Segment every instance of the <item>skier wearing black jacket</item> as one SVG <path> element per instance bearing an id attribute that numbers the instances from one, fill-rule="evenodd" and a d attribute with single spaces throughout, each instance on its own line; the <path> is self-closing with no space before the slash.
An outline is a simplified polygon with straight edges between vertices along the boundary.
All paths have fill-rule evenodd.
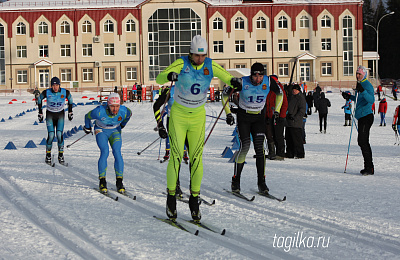
<path id="1" fill-rule="evenodd" d="M 323 92 L 321 92 L 320 97 L 321 97 L 316 106 L 319 113 L 320 132 L 322 133 L 322 120 L 324 123 L 324 129 L 323 133 L 326 133 L 327 123 L 328 106 L 329 108 L 331 105 L 329 99 L 325 98 L 325 93 Z"/>

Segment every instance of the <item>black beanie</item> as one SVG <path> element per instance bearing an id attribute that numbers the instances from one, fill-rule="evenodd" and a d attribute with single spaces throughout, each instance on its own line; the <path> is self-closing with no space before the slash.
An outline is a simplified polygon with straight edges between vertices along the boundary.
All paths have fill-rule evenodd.
<path id="1" fill-rule="evenodd" d="M 263 64 L 257 62 L 255 63 L 251 66 L 251 75 L 259 74 L 260 75 L 264 75 L 264 68 Z"/>

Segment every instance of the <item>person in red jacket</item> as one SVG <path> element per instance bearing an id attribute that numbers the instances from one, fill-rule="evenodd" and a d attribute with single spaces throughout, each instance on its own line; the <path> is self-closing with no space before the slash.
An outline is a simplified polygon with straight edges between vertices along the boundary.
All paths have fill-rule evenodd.
<path id="1" fill-rule="evenodd" d="M 400 129 L 399 124 L 400 126 L 400 120 L 398 120 L 399 118 L 400 109 L 400 105 L 398 105 L 395 110 L 394 116 L 393 117 L 392 128 L 395 132 L 397 137 L 398 135 L 399 133 L 400 135 Z"/>
<path id="2" fill-rule="evenodd" d="M 271 160 L 284 160 L 285 153 L 284 132 L 284 127 L 286 118 L 286 114 L 288 105 L 287 97 L 283 86 L 279 81 L 277 75 L 271 75 L 270 78 L 271 80 L 275 80 L 283 93 L 282 105 L 280 111 L 280 112 L 275 111 L 275 106 L 276 94 L 272 91 L 270 91 L 267 97 L 265 106 L 266 110 L 265 114 L 266 130 L 266 135 L 268 146 L 269 153 L 267 158 Z"/>
<path id="3" fill-rule="evenodd" d="M 380 101 L 381 100 L 380 95 L 380 94 L 382 91 L 382 87 L 380 84 L 377 88 L 378 101 Z"/>
<path id="4" fill-rule="evenodd" d="M 380 126 L 382 126 L 382 123 L 385 127 L 386 125 L 385 117 L 387 110 L 387 105 L 386 98 L 384 98 L 380 101 L 379 105 L 378 112 L 380 115 L 381 119 Z"/>
<path id="5" fill-rule="evenodd" d="M 372 111 L 375 116 L 375 101 L 372 105 Z"/>

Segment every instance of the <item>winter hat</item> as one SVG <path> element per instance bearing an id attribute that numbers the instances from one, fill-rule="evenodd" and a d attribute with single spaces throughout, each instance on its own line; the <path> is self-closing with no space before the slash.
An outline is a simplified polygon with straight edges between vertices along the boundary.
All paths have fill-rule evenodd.
<path id="1" fill-rule="evenodd" d="M 358 66 L 356 73 L 358 73 L 362 75 L 363 77 L 361 81 L 365 79 L 366 79 L 367 75 L 368 75 L 368 71 L 366 67 L 365 69 L 365 67 L 360 65 L 361 66 Z"/>
<path id="2" fill-rule="evenodd" d="M 118 93 L 111 93 L 108 97 L 107 104 L 110 105 L 116 105 L 116 104 L 120 105 L 120 97 Z"/>
<path id="3" fill-rule="evenodd" d="M 294 84 L 292 88 L 293 89 L 295 89 L 301 92 L 301 88 L 300 85 L 296 84 Z"/>
<path id="4" fill-rule="evenodd" d="M 57 77 L 53 77 L 51 80 L 51 86 L 55 84 L 60 85 L 60 79 Z"/>
<path id="5" fill-rule="evenodd" d="M 199 35 L 197 35 L 193 37 L 190 48 L 190 53 L 195 54 L 207 54 L 208 47 L 207 43 L 205 39 Z"/>
<path id="6" fill-rule="evenodd" d="M 257 75 L 255 74 L 264 75 L 264 66 L 260 63 L 257 62 L 255 63 L 251 66 L 251 75 Z"/>

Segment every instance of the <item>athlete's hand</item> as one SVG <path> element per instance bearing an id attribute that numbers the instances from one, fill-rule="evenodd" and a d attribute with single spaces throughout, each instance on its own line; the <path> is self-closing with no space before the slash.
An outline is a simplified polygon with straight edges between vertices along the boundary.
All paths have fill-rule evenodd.
<path id="1" fill-rule="evenodd" d="M 240 78 L 234 78 L 236 77 L 232 78 L 230 82 L 233 87 L 238 91 L 241 91 L 242 89 L 242 79 Z"/>
<path id="2" fill-rule="evenodd" d="M 162 126 L 158 128 L 159 135 L 162 139 L 166 139 L 168 136 L 168 134 L 164 126 Z"/>
<path id="3" fill-rule="evenodd" d="M 39 122 L 43 122 L 43 118 L 44 120 L 43 115 L 44 114 L 38 114 L 38 118 Z"/>
<path id="4" fill-rule="evenodd" d="M 396 133 L 397 129 L 397 125 L 396 124 L 392 124 L 392 128 Z"/>
<path id="5" fill-rule="evenodd" d="M 180 75 L 175 72 L 171 72 L 167 75 L 167 79 L 170 81 L 177 81 L 178 79 L 178 75 Z"/>
<path id="6" fill-rule="evenodd" d="M 84 125 L 83 130 L 86 134 L 92 133 L 92 128 L 91 127 L 87 128 L 86 128 Z"/>
<path id="7" fill-rule="evenodd" d="M 226 119 L 226 123 L 229 125 L 233 125 L 235 124 L 235 120 L 232 114 L 230 112 L 228 115 L 227 113 Z"/>
<path id="8" fill-rule="evenodd" d="M 72 121 L 73 117 L 73 112 L 69 112 L 68 115 L 69 122 L 70 121 Z"/>

